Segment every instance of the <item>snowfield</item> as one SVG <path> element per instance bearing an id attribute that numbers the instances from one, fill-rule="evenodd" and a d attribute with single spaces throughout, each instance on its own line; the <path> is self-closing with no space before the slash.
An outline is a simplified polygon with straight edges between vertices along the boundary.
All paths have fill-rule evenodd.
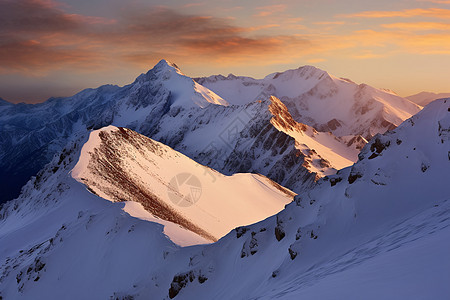
<path id="1" fill-rule="evenodd" d="M 62 99 L 54 98 L 38 105 L 12 104 L 0 99 L 0 188 L 13 190 L 25 183 L 18 197 L 0 205 L 0 299 L 331 299 L 448 299 L 450 289 L 450 98 L 435 100 L 423 108 L 388 91 L 342 79 L 310 66 L 269 75 L 262 79 L 218 75 L 194 80 L 183 74 L 176 64 L 164 60 L 126 87 L 105 86 Z M 1 199 L 11 199 L 12 195 L 4 193 Z"/>
<path id="2" fill-rule="evenodd" d="M 96 174 L 93 167 L 101 164 L 123 168 L 123 174 L 136 170 L 127 179 L 130 185 L 136 178 L 154 183 L 150 170 L 159 167 L 168 169 L 161 171 L 161 182 L 167 182 L 169 170 L 175 163 L 181 172 L 195 162 L 163 145 L 139 135 L 128 129 L 109 127 L 80 136 L 72 142 L 43 170 L 25 186 L 20 197 L 7 203 L 1 210 L 0 231 L 0 295 L 5 299 L 81 298 L 158 299 L 294 299 L 303 297 L 309 299 L 428 299 L 446 299 L 450 292 L 449 281 L 450 188 L 447 181 L 450 176 L 450 98 L 433 102 L 393 131 L 374 137 L 362 150 L 355 164 L 319 180 L 317 184 L 300 194 L 279 213 L 257 223 L 238 227 L 215 243 L 181 247 L 170 239 L 191 243 L 202 243 L 201 236 L 156 217 L 137 202 L 119 202 L 111 196 L 123 197 L 124 189 L 110 177 L 108 173 Z M 251 201 L 240 186 L 258 185 L 248 191 L 261 193 L 279 203 L 286 199 L 287 191 L 271 184 L 265 177 L 243 174 L 227 177 L 216 173 L 217 180 L 224 189 L 237 188 L 245 197 L 229 201 Z M 109 156 L 110 160 L 94 159 L 102 151 L 117 151 L 117 157 Z M 188 216 L 201 227 L 203 221 L 195 218 L 207 212 L 208 206 L 201 206 L 205 210 Z M 195 166 L 189 170 L 199 170 L 196 176 L 202 176 L 205 167 Z M 161 192 L 159 200 L 170 203 Z M 207 201 L 198 200 L 193 206 L 199 205 Z M 124 158 L 116 164 L 113 159 Z M 223 194 L 234 192 L 226 189 Z"/>
<path id="3" fill-rule="evenodd" d="M 105 199 L 112 201 L 138 201 L 156 217 L 174 222 L 185 228 L 195 232 L 212 242 L 216 241 L 235 227 L 256 222 L 276 213 L 292 200 L 295 194 L 258 174 L 237 174 L 226 176 L 199 164 L 166 146 L 127 129 L 109 126 L 103 129 L 91 132 L 87 143 L 83 145 L 79 159 L 71 173 L 76 180 L 84 184 L 94 193 Z M 135 211 L 128 204 L 127 212 Z M 184 180 L 174 185 L 174 180 Z M 199 180 L 190 184 L 189 180 Z M 187 190 L 183 191 L 185 185 Z"/>

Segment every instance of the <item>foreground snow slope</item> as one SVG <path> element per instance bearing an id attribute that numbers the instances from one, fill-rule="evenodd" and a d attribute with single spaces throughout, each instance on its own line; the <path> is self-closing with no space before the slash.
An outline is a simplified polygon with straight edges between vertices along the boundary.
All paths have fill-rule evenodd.
<path id="1" fill-rule="evenodd" d="M 113 201 L 136 201 L 157 218 L 173 222 L 210 240 L 215 241 L 239 225 L 254 223 L 278 212 L 288 203 L 292 201 L 294 194 L 263 176 L 255 174 L 235 174 L 231 176 L 225 176 L 196 162 L 164 145 L 128 129 L 110 126 L 91 133 L 88 142 L 84 144 L 77 164 L 72 171 L 72 176 L 87 186 L 89 190 L 103 198 Z"/>
<path id="2" fill-rule="evenodd" d="M 357 163 L 352 167 L 341 170 L 338 174 L 321 180 L 317 186 L 297 196 L 296 202 L 290 205 L 276 216 L 254 225 L 241 228 L 199 253 L 202 258 L 193 266 L 186 264 L 171 284 L 172 296 L 182 299 L 200 298 L 239 299 L 279 298 L 290 299 L 301 295 L 308 296 L 317 295 L 324 299 L 346 298 L 395 299 L 402 295 L 421 300 L 424 295 L 431 295 L 444 300 L 449 291 L 448 258 L 446 252 L 438 249 L 449 246 L 450 220 L 450 188 L 447 183 L 450 176 L 450 99 L 435 102 L 388 134 L 376 136 L 363 150 Z M 209 269 L 208 280 L 201 286 L 180 280 L 180 276 L 193 272 L 205 274 Z M 364 288 L 359 288 L 351 281 L 355 278 Z M 428 270 L 416 274 L 425 264 Z M 421 256 L 429 250 L 430 255 Z"/>
<path id="3" fill-rule="evenodd" d="M 403 121 L 420 111 L 420 107 L 406 99 L 398 96 L 392 92 L 371 87 L 365 84 L 358 85 L 350 80 L 335 77 L 324 71 L 311 66 L 305 66 L 300 68 L 271 74 L 262 79 L 254 79 L 249 77 L 235 76 L 231 74 L 227 77 L 219 75 L 195 79 L 199 83 L 218 94 L 232 104 L 240 104 L 274 95 L 285 104 L 296 121 L 310 125 L 319 131 L 330 131 L 337 136 L 362 136 L 368 140 L 377 133 L 382 133 L 397 126 Z"/>
<path id="4" fill-rule="evenodd" d="M 17 299 L 70 298 L 75 295 L 84 299 L 101 299 L 120 296 L 128 287 L 139 286 L 150 279 L 158 287 L 161 277 L 169 283 L 173 275 L 171 268 L 189 259 L 190 248 L 173 262 L 165 264 L 166 257 L 178 253 L 179 245 L 203 244 L 220 237 L 236 226 L 263 219 L 281 209 L 292 200 L 293 194 L 262 176 L 254 174 L 237 174 L 229 178 L 196 163 L 167 147 L 127 129 L 109 126 L 105 129 L 93 131 L 90 135 L 79 137 L 54 158 L 51 163 L 28 182 L 19 198 L 5 204 L 0 212 L 0 297 Z M 193 198 L 185 197 L 175 205 L 176 197 L 170 199 L 170 179 L 184 172 L 189 172 L 201 180 L 202 196 L 191 206 L 181 206 Z M 184 197 L 187 192 L 179 186 L 179 193 Z M 214 172 L 214 182 L 210 177 L 209 172 Z M 154 196 L 146 198 L 141 195 Z"/>
<path id="5" fill-rule="evenodd" d="M 25 299 L 73 297 L 94 299 L 110 297 L 144 299 L 260 299 L 310 297 L 325 299 L 348 298 L 353 299 L 446 298 L 449 293 L 448 253 L 450 226 L 450 189 L 447 184 L 450 173 L 450 99 L 434 102 L 390 133 L 373 138 L 363 149 L 356 164 L 319 181 L 318 185 L 301 194 L 279 214 L 255 224 L 238 228 L 213 244 L 179 248 L 164 237 L 162 226 L 133 217 L 123 212 L 123 203 L 114 203 L 95 196 L 66 174 L 76 165 L 71 154 L 59 157 L 36 179 L 30 181 L 19 199 L 11 202 L 1 210 L 0 240 L 1 244 L 0 294 L 5 298 Z M 80 144 L 68 148 L 65 153 L 81 153 Z M 59 168 L 52 174 L 56 164 Z"/>

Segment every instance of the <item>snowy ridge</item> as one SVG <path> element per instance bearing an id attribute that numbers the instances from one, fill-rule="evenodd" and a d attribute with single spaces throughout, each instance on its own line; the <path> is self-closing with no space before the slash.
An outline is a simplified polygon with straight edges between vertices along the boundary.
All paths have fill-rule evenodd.
<path id="1" fill-rule="evenodd" d="M 321 177 L 325 175 L 332 175 L 339 169 L 349 166 L 356 160 L 359 151 L 356 147 L 352 147 L 353 143 L 349 145 L 336 138 L 330 133 L 326 133 L 318 132 L 313 128 L 307 125 L 295 122 L 284 104 L 278 99 L 272 96 L 269 108 L 273 116 L 271 123 L 279 130 L 284 132 L 295 139 L 296 143 L 296 148 L 301 150 L 302 154 L 305 155 L 305 161 L 303 164 L 309 171 L 317 173 Z"/>
<path id="2" fill-rule="evenodd" d="M 97 197 L 70 176 L 69 172 L 77 163 L 88 137 L 84 136 L 77 142 L 72 143 L 25 187 L 21 198 L 10 202 L 1 210 L 0 229 L 0 243 L 7 246 L 0 248 L 0 295 L 6 299 L 60 298 L 69 295 L 86 298 L 131 297 L 138 299 L 159 298 L 191 299 L 318 298 L 327 299 L 345 298 L 384 299 L 392 296 L 413 299 L 434 298 L 441 299 L 450 293 L 447 277 L 449 265 L 448 254 L 450 227 L 450 190 L 447 184 L 450 173 L 450 99 L 441 99 L 432 103 L 393 131 L 375 137 L 364 147 L 357 163 L 319 181 L 317 185 L 305 191 L 277 215 L 252 225 L 240 227 L 213 244 L 181 248 L 166 238 L 161 225 L 132 217 L 124 212 L 128 204 L 113 202 Z M 128 137 L 118 138 L 122 130 L 110 127 L 102 131 L 119 144 L 117 149 L 126 149 L 125 162 L 138 153 L 130 147 L 123 147 L 130 138 L 134 144 L 139 140 L 132 131 L 123 129 Z M 82 164 L 71 173 L 81 175 L 90 163 Z M 97 149 L 98 143 L 92 143 L 90 149 Z M 91 133 L 100 137 L 101 130 Z M 246 177 L 252 183 L 256 177 Z M 151 153 L 144 151 L 145 157 Z"/>
<path id="3" fill-rule="evenodd" d="M 228 177 L 197 163 L 166 146 L 128 129 L 111 126 L 91 133 L 89 140 L 83 147 L 78 163 L 71 172 L 73 177 L 87 186 L 89 190 L 103 198 L 113 201 L 133 201 L 138 202 L 155 217 L 175 223 L 202 236 L 208 240 L 215 241 L 237 226 L 252 223 L 265 218 L 279 211 L 288 203 L 292 201 L 293 193 L 281 187 L 260 175 L 252 174 L 238 174 Z M 198 189 L 198 195 L 183 190 L 184 186 Z M 186 182 L 179 182 L 179 187 L 173 185 L 174 179 L 181 180 L 185 178 Z"/>
<path id="4" fill-rule="evenodd" d="M 161 81 L 162 86 L 171 92 L 171 96 L 170 105 L 175 107 L 180 106 L 187 108 L 194 107 L 205 107 L 210 104 L 225 105 L 229 105 L 226 101 L 211 91 L 200 85 L 184 74 L 181 71 L 176 64 L 167 61 L 163 59 L 151 70 L 146 74 L 141 74 L 134 83 L 147 84 L 155 78 Z M 137 88 L 140 88 L 139 84 Z"/>
<path id="5" fill-rule="evenodd" d="M 269 99 L 273 94 L 284 103 L 295 121 L 309 126 L 319 132 L 330 132 L 351 149 L 360 149 L 373 134 L 393 128 L 420 108 L 399 97 L 364 85 L 359 86 L 348 80 L 335 78 L 324 71 L 309 66 L 270 75 L 261 80 L 231 75 L 227 77 L 219 76 L 193 80 L 182 73 L 175 64 L 162 60 L 148 72 L 139 76 L 132 84 L 122 87 L 107 85 L 94 89 L 87 89 L 69 98 L 53 98 L 43 103 L 34 105 L 21 104 L 0 106 L 3 112 L 0 118 L 0 189 L 8 190 L 0 196 L 0 202 L 18 196 L 21 187 L 70 141 L 73 134 L 81 133 L 111 125 L 128 128 L 165 144 L 201 163 L 228 175 L 238 172 L 253 172 L 260 173 L 291 189 L 301 188 L 309 185 L 315 180 L 310 171 L 317 172 L 319 177 L 345 165 L 341 163 L 334 163 L 332 156 L 321 153 L 314 143 L 303 147 L 301 158 L 290 143 L 296 143 L 269 124 L 271 115 L 267 108 L 270 103 Z M 308 148 L 318 151 L 309 171 L 302 168 L 302 156 L 307 154 Z M 287 147 L 280 153 L 277 144 L 289 139 Z M 353 162 L 354 154 L 348 155 L 344 148 L 340 155 Z M 338 151 L 332 146 L 321 147 L 328 153 Z M 330 168 L 320 163 L 320 156 L 332 164 Z M 208 88 L 216 88 L 223 99 Z M 326 141 L 334 139 L 323 136 Z"/>
<path id="6" fill-rule="evenodd" d="M 1 98 L 0 99 L 0 106 L 4 106 L 13 105 L 13 104 Z"/>
<path id="7" fill-rule="evenodd" d="M 239 297 L 247 299 L 259 298 L 268 299 L 276 298 L 287 299 L 316 296 L 324 299 L 355 298 L 380 299 L 393 295 L 421 299 L 430 295 L 441 298 L 449 292 L 449 287 L 440 275 L 447 274 L 448 263 L 446 252 L 440 250 L 450 245 L 447 236 L 450 232 L 450 189 L 446 183 L 450 175 L 450 158 L 448 149 L 450 144 L 450 99 L 433 102 L 421 112 L 388 134 L 376 136 L 363 150 L 359 160 L 353 167 L 340 170 L 338 174 L 320 180 L 318 185 L 296 197 L 297 201 L 275 216 L 257 224 L 240 228 L 217 243 L 206 247 L 211 249 L 202 251 L 203 258 L 192 266 L 187 265 L 171 283 L 172 298 L 189 299 L 199 294 L 201 299 L 208 299 L 205 295 L 219 299 Z M 199 273 L 211 270 L 208 281 L 201 287 L 180 280 L 179 276 L 195 271 Z M 355 281 L 362 285 L 363 289 L 355 287 Z M 392 278 L 385 274 L 396 274 Z M 427 271 L 421 270 L 424 265 Z"/>
<path id="8" fill-rule="evenodd" d="M 161 142 L 185 154 L 196 161 L 228 175 L 241 172 L 259 173 L 296 192 L 313 184 L 317 178 L 335 173 L 337 169 L 351 165 L 357 158 L 360 145 L 355 138 L 349 140 L 339 139 L 328 133 L 319 133 L 307 125 L 298 123 L 293 120 L 285 106 L 275 96 L 262 101 L 254 101 L 246 105 L 220 106 L 211 106 L 201 110 L 171 110 L 161 121 L 154 131 L 152 138 Z M 179 129 L 174 132 L 174 127 Z"/>
<path id="9" fill-rule="evenodd" d="M 178 110 L 201 109 L 211 105 L 227 105 L 226 101 L 183 74 L 175 64 L 162 60 L 155 67 L 145 74 L 140 75 L 133 83 L 123 87 L 108 85 L 102 86 L 96 89 L 87 89 L 71 97 L 63 98 L 52 98 L 43 103 L 33 105 L 29 104 L 1 105 L 2 113 L 0 117 L 0 155 L 2 159 L 0 163 L 0 189 L 6 189 L 10 194 L 4 193 L 0 196 L 0 202 L 10 199 L 20 191 L 20 187 L 27 182 L 31 175 L 35 175 L 46 164 L 50 161 L 54 154 L 62 150 L 73 134 L 87 132 L 88 129 L 96 129 L 111 125 L 127 127 L 149 136 L 162 117 L 172 109 Z"/>
<path id="10" fill-rule="evenodd" d="M 421 108 L 404 98 L 400 97 L 389 91 L 374 88 L 364 84 L 359 85 L 347 79 L 338 78 L 312 66 L 305 66 L 297 69 L 271 74 L 262 79 L 256 79 L 231 75 L 227 77 L 218 75 L 209 77 L 196 79 L 199 83 L 220 95 L 232 104 L 240 104 L 274 95 L 280 99 L 287 107 L 295 120 L 313 127 L 319 131 L 330 131 L 337 136 L 359 135 L 369 139 L 377 133 L 382 133 L 397 126 L 403 121 L 418 112 Z"/>
<path id="11" fill-rule="evenodd" d="M 100 198 L 89 192 L 84 186 L 73 179 L 69 174 L 77 162 L 82 146 L 89 136 L 82 136 L 75 142 L 71 143 L 64 148 L 60 155 L 55 156 L 51 163 L 28 182 L 19 198 L 5 204 L 1 210 L 0 219 L 0 295 L 5 299 L 66 298 L 70 295 L 78 295 L 86 299 L 93 298 L 107 298 L 115 295 L 115 291 L 124 291 L 142 278 L 152 278 L 151 269 L 163 274 L 158 262 L 166 255 L 176 250 L 178 246 L 170 241 L 163 232 L 164 226 L 135 218 L 124 212 L 124 203 L 114 203 Z M 200 241 L 205 240 L 190 232 L 178 228 L 178 232 L 191 241 L 196 239 Z"/>

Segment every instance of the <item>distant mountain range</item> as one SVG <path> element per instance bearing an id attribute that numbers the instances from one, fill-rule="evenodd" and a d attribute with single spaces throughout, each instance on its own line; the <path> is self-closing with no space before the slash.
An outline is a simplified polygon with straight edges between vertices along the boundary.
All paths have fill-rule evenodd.
<path id="1" fill-rule="evenodd" d="M 431 102 L 437 99 L 447 98 L 450 97 L 450 93 L 440 93 L 426 92 L 422 92 L 420 93 L 406 97 L 410 101 L 422 106 L 425 106 Z"/>
<path id="2" fill-rule="evenodd" d="M 287 107 L 294 120 L 311 126 L 319 131 L 326 132 L 330 131 L 336 136 L 361 136 L 368 140 L 378 133 L 382 133 L 397 126 L 404 120 L 420 110 L 418 106 L 392 92 L 374 88 L 365 84 L 357 84 L 348 79 L 338 78 L 312 66 L 306 66 L 293 70 L 271 74 L 262 79 L 255 79 L 247 77 L 235 76 L 231 74 L 227 77 L 219 75 L 196 79 L 197 82 L 208 88 L 232 104 L 242 104 L 253 100 L 262 99 L 272 96 L 279 98 Z"/>
<path id="3" fill-rule="evenodd" d="M 168 85 L 155 75 L 161 72 L 168 82 L 174 76 L 183 76 L 174 66 L 162 63 L 127 88 L 105 87 L 102 93 L 93 90 L 66 100 L 55 100 L 36 106 L 12 106 L 21 111 L 2 125 L 17 126 L 19 118 L 37 124 L 51 110 L 61 113 L 61 118 L 24 135 L 23 139 L 36 138 L 36 145 L 45 137 L 55 145 L 68 142 L 56 152 L 49 163 L 27 182 L 18 198 L 4 204 L 0 211 L 0 298 L 5 299 L 308 299 L 445 299 L 450 293 L 448 282 L 450 235 L 450 99 L 436 100 L 392 130 L 372 137 L 368 143 L 343 143 L 342 138 L 295 121 L 285 105 L 275 96 L 238 105 L 224 105 L 229 101 L 209 93 L 210 100 L 221 104 L 208 104 L 189 89 L 174 95 L 164 87 Z M 294 193 L 262 175 L 252 174 L 224 175 L 194 161 L 193 157 L 226 170 L 261 169 L 271 175 L 291 185 L 298 194 L 291 202 Z M 103 125 L 109 123 L 126 123 L 189 154 L 190 158 L 170 147 L 127 128 Z M 202 147 L 216 141 L 214 151 Z M 133 95 L 142 95 L 142 101 L 134 101 Z M 18 142 L 11 133 L 11 143 Z M 356 144 L 363 147 L 358 154 Z"/>
<path id="4" fill-rule="evenodd" d="M 94 89 L 87 89 L 69 98 L 52 98 L 41 104 L 13 104 L 0 102 L 0 176 L 1 202 L 17 197 L 21 188 L 31 176 L 35 175 L 78 133 L 83 133 L 110 125 L 129 128 L 155 140 L 163 143 L 201 163 L 229 175 L 238 172 L 253 172 L 260 173 L 291 189 L 300 191 L 302 187 L 311 185 L 320 177 L 331 174 L 356 160 L 357 151 L 376 134 L 394 128 L 407 118 L 419 111 L 420 107 L 405 99 L 388 92 L 365 85 L 358 85 L 347 79 L 339 79 L 321 70 L 309 66 L 270 75 L 261 80 L 231 75 L 224 77 L 219 75 L 194 80 L 183 74 L 175 64 L 162 60 L 151 71 L 141 75 L 132 83 L 123 87 L 107 85 Z M 289 119 L 290 125 L 282 124 L 279 114 Z"/>

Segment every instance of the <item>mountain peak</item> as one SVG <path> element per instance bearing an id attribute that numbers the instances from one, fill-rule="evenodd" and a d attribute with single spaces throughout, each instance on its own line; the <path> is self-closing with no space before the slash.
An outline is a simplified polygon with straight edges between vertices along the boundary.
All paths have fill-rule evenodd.
<path id="1" fill-rule="evenodd" d="M 327 72 L 313 66 L 309 65 L 305 65 L 300 67 L 296 69 L 290 69 L 283 72 L 278 72 L 270 74 L 263 79 L 270 80 L 279 79 L 283 80 L 287 80 L 297 78 L 302 78 L 306 80 L 312 78 L 316 78 L 320 80 L 321 79 L 326 76 L 330 76 Z"/>
<path id="2" fill-rule="evenodd" d="M 165 59 L 161 59 L 155 66 L 153 69 L 160 69 L 175 68 L 177 71 L 181 72 L 180 68 L 174 63 L 169 61 Z"/>
<path id="3" fill-rule="evenodd" d="M 146 73 L 143 73 L 136 78 L 135 82 L 140 82 L 147 81 L 153 78 L 154 78 L 160 74 L 165 74 L 164 78 L 168 79 L 169 78 L 171 73 L 176 73 L 182 75 L 184 75 L 176 64 L 164 59 L 161 59 L 155 66 Z"/>

